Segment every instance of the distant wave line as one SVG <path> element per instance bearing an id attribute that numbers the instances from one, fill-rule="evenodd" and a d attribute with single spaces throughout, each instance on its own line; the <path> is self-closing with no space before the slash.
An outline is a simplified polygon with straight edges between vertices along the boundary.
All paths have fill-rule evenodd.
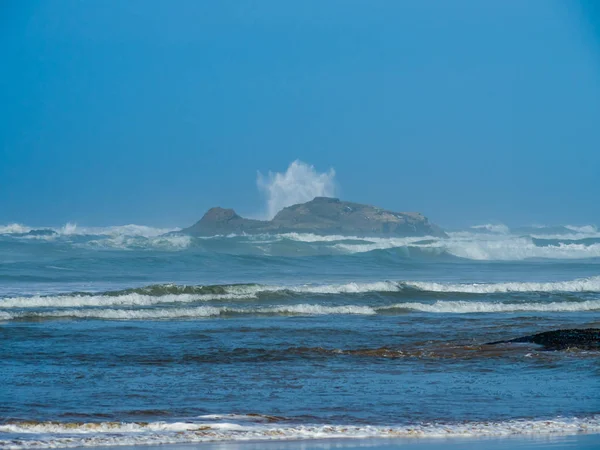
<path id="1" fill-rule="evenodd" d="M 600 299 L 571 302 L 542 302 L 520 303 L 452 301 L 438 301 L 431 303 L 407 302 L 384 306 L 374 306 L 350 304 L 333 306 L 320 304 L 299 304 L 245 307 L 217 306 L 206 305 L 186 308 L 179 307 L 145 308 L 128 309 L 118 308 L 49 309 L 51 310 L 0 311 L 0 321 L 67 318 L 78 319 L 131 320 L 165 320 L 209 318 L 239 316 L 284 316 L 288 315 L 305 316 L 340 315 L 369 315 L 414 312 L 441 314 L 506 313 L 539 312 L 573 312 L 600 311 Z"/>
<path id="2" fill-rule="evenodd" d="M 177 230 L 160 229 L 135 225 L 102 228 L 67 226 L 60 229 L 31 229 L 25 226 L 13 224 L 0 228 L 1 246 L 11 242 L 38 242 L 59 243 L 88 250 L 153 251 L 198 251 L 207 253 L 248 254 L 263 257 L 275 256 L 348 255 L 370 254 L 377 257 L 377 252 L 390 252 L 407 259 L 418 259 L 457 258 L 479 261 L 501 260 L 506 261 L 518 261 L 530 259 L 562 259 L 566 260 L 600 258 L 600 233 L 594 232 L 583 234 L 565 228 L 570 234 L 547 235 L 543 234 L 514 234 L 483 232 L 478 229 L 467 231 L 449 232 L 449 238 L 423 237 L 369 237 L 330 235 L 323 236 L 309 233 L 291 233 L 267 235 L 230 235 L 198 238 L 176 233 L 166 233 Z"/>

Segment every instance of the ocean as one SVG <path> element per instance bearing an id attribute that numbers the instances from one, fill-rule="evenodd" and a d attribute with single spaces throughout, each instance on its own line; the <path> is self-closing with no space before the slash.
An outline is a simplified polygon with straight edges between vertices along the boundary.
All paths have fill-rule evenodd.
<path id="1" fill-rule="evenodd" d="M 450 231 L 449 237 L 371 238 L 296 234 L 192 238 L 145 226 L 86 228 L 69 225 L 53 230 L 14 225 L 0 226 L 0 448 L 13 449 L 219 442 L 349 439 L 450 439 L 600 434 L 600 352 L 583 350 L 547 351 L 533 344 L 483 344 L 554 329 L 600 327 L 600 232 L 594 227 L 533 227 L 513 229 L 496 224 Z"/>

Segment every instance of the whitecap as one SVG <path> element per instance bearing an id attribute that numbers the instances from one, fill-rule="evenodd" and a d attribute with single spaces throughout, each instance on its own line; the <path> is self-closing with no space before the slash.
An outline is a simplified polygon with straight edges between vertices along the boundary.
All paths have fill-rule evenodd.
<path id="1" fill-rule="evenodd" d="M 600 310 L 600 300 L 588 300 L 590 301 L 571 302 L 528 303 L 475 302 L 473 301 L 437 301 L 433 304 L 413 302 L 398 303 L 394 305 L 377 308 L 378 311 L 398 309 L 408 310 L 431 313 L 449 313 L 456 314 L 479 313 L 507 313 L 530 312 L 569 312 L 596 311 Z"/>
<path id="2" fill-rule="evenodd" d="M 11 223 L 13 224 L 1 225 L 0 226 L 0 235 L 3 234 L 19 234 L 26 233 L 32 230 L 30 229 L 32 228 L 16 223 Z"/>
<path id="3" fill-rule="evenodd" d="M 503 224 L 481 224 L 483 225 L 479 225 L 471 226 L 472 229 L 480 231 L 485 231 L 490 233 L 503 234 L 509 234 L 511 229 L 507 226 Z"/>
<path id="4" fill-rule="evenodd" d="M 415 281 L 409 281 L 402 283 L 406 286 L 425 291 L 446 293 L 450 292 L 463 293 L 484 294 L 518 292 L 600 292 L 600 276 L 564 281 L 542 282 L 512 282 L 490 283 L 446 283 Z"/>
<path id="5" fill-rule="evenodd" d="M 226 421 L 216 423 L 217 415 L 205 421 L 131 423 L 121 422 L 87 423 L 75 424 L 51 422 L 27 423 L 5 423 L 0 425 L 0 447 L 15 450 L 34 448 L 121 446 L 126 445 L 174 444 L 231 441 L 235 442 L 309 439 L 370 438 L 442 438 L 487 437 L 562 435 L 600 432 L 600 418 L 596 416 L 577 418 L 528 419 L 518 420 L 448 423 L 418 423 L 405 425 L 325 424 L 292 424 L 286 425 L 257 422 L 238 416 L 222 416 Z M 8 434 L 10 439 L 2 439 L 2 433 Z"/>

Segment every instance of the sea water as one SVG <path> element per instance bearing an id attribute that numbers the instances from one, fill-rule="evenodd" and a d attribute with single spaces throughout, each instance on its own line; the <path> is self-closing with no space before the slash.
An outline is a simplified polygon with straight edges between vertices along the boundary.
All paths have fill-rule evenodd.
<path id="1" fill-rule="evenodd" d="M 511 230 L 503 226 L 485 226 L 453 231 L 448 237 L 372 238 L 295 234 L 194 238 L 148 227 L 81 228 L 71 225 L 52 230 L 10 225 L 0 227 L 0 448 L 37 448 L 259 440 L 412 437 L 416 438 L 557 435 L 600 432 L 600 353 L 586 350 L 547 351 L 533 344 L 484 345 L 491 342 L 554 329 L 600 327 L 600 234 L 595 227 L 542 227 Z"/>

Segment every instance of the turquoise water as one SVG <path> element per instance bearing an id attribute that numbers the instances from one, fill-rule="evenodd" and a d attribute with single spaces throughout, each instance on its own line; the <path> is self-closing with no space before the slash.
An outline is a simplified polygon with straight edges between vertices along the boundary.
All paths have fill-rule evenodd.
<path id="1" fill-rule="evenodd" d="M 0 229 L 0 446 L 14 448 L 191 442 L 225 440 L 360 437 L 404 437 L 537 435 L 600 432 L 600 360 L 597 352 L 577 350 L 549 352 L 528 344 L 487 346 L 483 343 L 559 328 L 600 327 L 600 233 L 593 227 L 560 227 L 511 230 L 493 226 L 452 231 L 449 238 L 370 239 L 296 234 L 190 238 L 147 227 L 32 229 L 11 224 Z"/>

